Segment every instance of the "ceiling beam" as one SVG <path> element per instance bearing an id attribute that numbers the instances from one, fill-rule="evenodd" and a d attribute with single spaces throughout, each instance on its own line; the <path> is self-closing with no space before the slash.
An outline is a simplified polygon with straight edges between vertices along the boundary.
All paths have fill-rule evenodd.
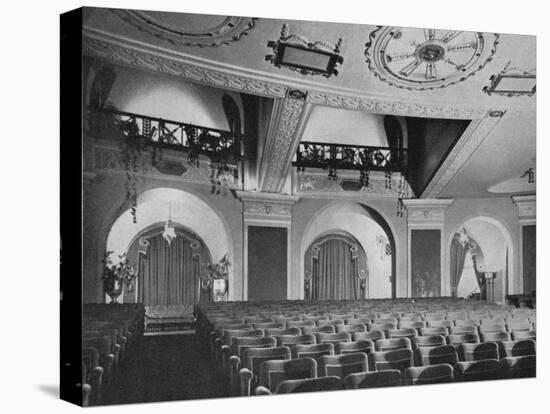
<path id="1" fill-rule="evenodd" d="M 296 90 L 290 90 L 287 98 L 275 100 L 267 133 L 265 144 L 259 165 L 258 190 L 265 192 L 280 192 L 287 178 L 288 172 L 313 106 L 306 102 L 306 93 Z"/>
<path id="2" fill-rule="evenodd" d="M 440 196 L 445 188 L 465 164 L 475 151 L 501 120 L 506 113 L 503 111 L 489 111 L 483 118 L 472 120 L 458 141 L 454 146 L 434 175 L 419 198 L 436 198 Z"/>

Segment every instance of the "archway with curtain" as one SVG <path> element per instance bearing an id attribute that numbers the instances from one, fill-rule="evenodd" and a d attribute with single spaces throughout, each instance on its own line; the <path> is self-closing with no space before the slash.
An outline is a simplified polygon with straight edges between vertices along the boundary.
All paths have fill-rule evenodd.
<path id="1" fill-rule="evenodd" d="M 317 238 L 308 248 L 305 255 L 305 273 L 304 298 L 308 300 L 335 299 L 339 300 L 367 298 L 367 259 L 365 251 L 359 242 L 352 236 L 344 232 L 335 231 Z"/>
<path id="2" fill-rule="evenodd" d="M 169 244 L 162 234 L 165 228 L 155 226 L 139 234 L 132 243 L 128 251 L 129 259 L 134 262 L 137 270 L 137 276 L 134 294 L 125 291 L 129 300 L 132 295 L 134 300 L 147 305 L 182 305 L 191 307 L 200 302 L 207 302 L 212 300 L 212 284 L 204 270 L 205 265 L 211 263 L 211 256 L 208 248 L 199 236 L 190 230 L 180 226 L 175 228 L 176 236 Z"/>

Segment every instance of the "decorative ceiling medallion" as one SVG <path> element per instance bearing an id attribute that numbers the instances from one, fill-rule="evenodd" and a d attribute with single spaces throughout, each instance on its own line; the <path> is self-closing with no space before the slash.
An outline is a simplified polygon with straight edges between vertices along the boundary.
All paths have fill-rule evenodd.
<path id="1" fill-rule="evenodd" d="M 250 30 L 254 27 L 256 18 L 225 16 L 213 16 L 197 15 L 197 19 L 206 19 L 202 28 L 194 27 L 201 25 L 189 18 L 194 15 L 185 14 L 158 12 L 152 12 L 137 10 L 111 10 L 125 21 L 139 30 L 155 37 L 177 45 L 205 47 L 215 47 L 237 41 Z"/>
<path id="2" fill-rule="evenodd" d="M 338 73 L 336 66 L 343 63 L 343 58 L 340 54 L 342 43 L 342 38 L 339 38 L 335 45 L 322 41 L 311 42 L 304 37 L 296 34 L 290 34 L 288 25 L 283 24 L 279 40 L 275 41 L 269 41 L 267 46 L 273 48 L 273 54 L 265 55 L 265 60 L 271 62 L 276 68 L 285 67 L 291 70 L 302 74 L 315 75 L 321 75 L 327 78 Z"/>
<path id="3" fill-rule="evenodd" d="M 490 76 L 490 85 L 484 87 L 482 90 L 489 95 L 493 94 L 510 97 L 521 96 L 523 95 L 530 96 L 534 95 L 536 91 L 536 76 L 534 68 L 527 71 L 522 70 L 516 67 L 511 67 L 511 63 L 509 60 L 508 62 L 500 73 Z"/>
<path id="4" fill-rule="evenodd" d="M 487 33 L 380 26 L 375 30 L 371 32 L 366 47 L 365 54 L 369 69 L 384 82 L 399 88 L 413 90 L 427 90 L 446 87 L 465 80 L 484 67 L 492 58 L 496 51 L 499 35 Z"/>

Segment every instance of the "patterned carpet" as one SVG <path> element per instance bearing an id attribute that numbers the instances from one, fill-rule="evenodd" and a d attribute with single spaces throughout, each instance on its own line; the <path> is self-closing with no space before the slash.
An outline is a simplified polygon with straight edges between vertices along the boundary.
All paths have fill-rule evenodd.
<path id="1" fill-rule="evenodd" d="M 114 382 L 110 396 L 106 396 L 105 404 L 123 404 L 224 397 L 225 393 L 225 386 L 216 375 L 212 375 L 214 369 L 213 362 L 206 350 L 201 349 L 195 335 L 184 335 L 152 336 L 140 338 L 131 354 L 121 363 Z"/>

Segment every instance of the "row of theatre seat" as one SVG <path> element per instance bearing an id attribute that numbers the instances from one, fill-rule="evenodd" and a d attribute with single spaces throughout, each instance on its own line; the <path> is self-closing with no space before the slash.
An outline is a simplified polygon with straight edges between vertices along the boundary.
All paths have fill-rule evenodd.
<path id="1" fill-rule="evenodd" d="M 116 305 L 104 304 L 85 304 L 83 308 L 82 357 L 82 380 L 83 402 L 84 406 L 100 404 L 106 400 L 120 363 L 124 359 L 132 352 L 136 337 L 143 333 L 144 306 L 139 304 L 120 304 Z"/>
<path id="2" fill-rule="evenodd" d="M 226 379 L 231 395 L 247 395 L 281 392 L 291 385 L 278 386 L 286 381 L 306 381 L 296 389 L 315 384 L 339 383 L 338 387 L 356 388 L 379 383 L 383 386 L 422 383 L 426 378 L 437 382 L 534 376 L 536 347 L 536 323 L 534 311 L 447 298 L 438 300 L 398 300 L 384 303 L 383 308 L 378 301 L 330 302 L 285 301 L 280 303 L 233 302 L 202 305 L 196 308 L 197 332 L 210 348 L 220 375 Z M 384 383 L 384 378 L 392 378 L 389 384 Z M 417 374 L 421 380 L 415 380 Z"/>

